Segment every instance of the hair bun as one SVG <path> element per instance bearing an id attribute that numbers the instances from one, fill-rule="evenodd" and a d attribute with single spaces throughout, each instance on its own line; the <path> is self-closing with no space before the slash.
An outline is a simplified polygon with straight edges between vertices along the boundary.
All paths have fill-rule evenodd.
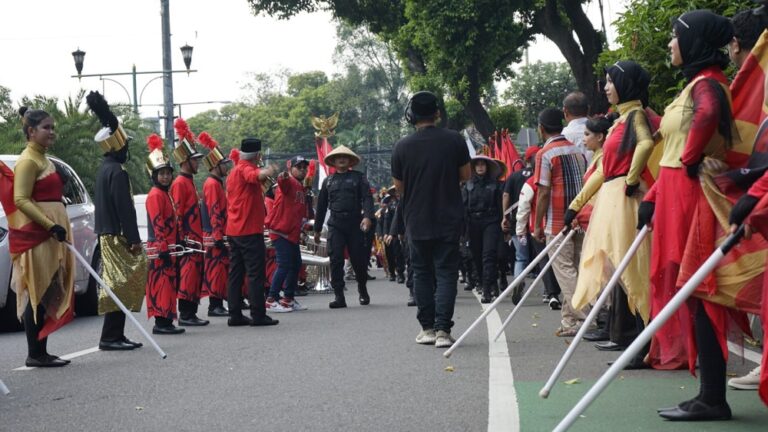
<path id="1" fill-rule="evenodd" d="M 21 106 L 18 110 L 19 115 L 22 117 L 24 117 L 24 114 L 28 111 L 28 107 L 24 106 Z"/>

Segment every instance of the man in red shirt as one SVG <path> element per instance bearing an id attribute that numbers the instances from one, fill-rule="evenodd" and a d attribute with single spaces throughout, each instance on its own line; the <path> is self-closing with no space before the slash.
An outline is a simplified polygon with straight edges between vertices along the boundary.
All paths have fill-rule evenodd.
<path id="1" fill-rule="evenodd" d="M 170 189 L 170 195 L 174 203 L 179 220 L 179 236 L 187 248 L 202 250 L 202 229 L 200 209 L 200 200 L 193 177 L 197 172 L 202 154 L 198 152 L 195 146 L 195 139 L 184 120 L 180 118 L 175 123 L 178 141 L 173 153 L 175 160 L 180 166 L 180 174 L 172 183 Z M 201 319 L 196 315 L 202 292 L 203 253 L 190 253 L 181 256 L 179 260 L 179 272 L 180 278 L 178 288 L 179 318 L 179 324 L 183 326 L 204 326 L 209 324 L 208 320 Z"/>
<path id="2" fill-rule="evenodd" d="M 275 167 L 259 168 L 261 152 L 261 140 L 254 138 L 242 139 L 239 155 L 239 159 L 227 179 L 227 188 L 228 200 L 226 233 L 231 247 L 230 268 L 228 279 L 228 301 L 230 308 L 229 326 L 269 326 L 278 324 L 278 320 L 274 320 L 266 315 L 264 291 L 265 275 L 265 256 L 264 229 L 265 209 L 262 183 L 275 174 Z M 242 300 L 241 286 L 246 275 L 251 313 L 250 319 L 243 316 L 242 311 L 231 305 L 239 305 Z"/>
<path id="3" fill-rule="evenodd" d="M 269 230 L 272 243 L 276 251 L 276 259 L 277 267 L 274 273 L 271 286 L 266 303 L 266 308 L 271 312 L 288 312 L 307 309 L 294 300 L 298 277 L 302 263 L 299 242 L 302 227 L 308 216 L 305 189 L 302 183 L 306 175 L 309 163 L 303 156 L 295 156 L 287 162 L 288 171 L 281 172 L 277 180 L 277 185 L 273 207 L 267 215 L 266 224 Z M 280 299 L 279 294 L 282 289 L 285 295 Z"/>

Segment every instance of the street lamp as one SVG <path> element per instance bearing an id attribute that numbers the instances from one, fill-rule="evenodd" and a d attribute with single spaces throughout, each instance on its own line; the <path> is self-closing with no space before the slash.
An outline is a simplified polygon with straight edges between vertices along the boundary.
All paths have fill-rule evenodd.
<path id="1" fill-rule="evenodd" d="M 187 71 L 188 75 L 189 75 L 192 57 L 193 47 L 188 45 L 189 44 L 186 44 L 180 48 Z"/>
<path id="2" fill-rule="evenodd" d="M 75 62 L 75 66 L 78 73 L 78 78 L 80 78 L 83 67 L 84 57 L 86 53 L 78 48 L 76 51 L 72 52 L 72 56 L 73 56 Z"/>

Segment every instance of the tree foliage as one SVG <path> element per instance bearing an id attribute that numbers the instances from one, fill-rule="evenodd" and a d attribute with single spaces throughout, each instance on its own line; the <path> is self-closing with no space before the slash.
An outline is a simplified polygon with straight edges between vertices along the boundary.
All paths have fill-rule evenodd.
<path id="1" fill-rule="evenodd" d="M 679 69 L 671 66 L 668 44 L 671 36 L 671 22 L 678 16 L 687 11 L 698 9 L 709 9 L 716 13 L 729 17 L 741 10 L 755 7 L 755 3 L 750 0 L 735 0 L 727 2 L 715 0 L 630 0 L 626 10 L 614 24 L 618 32 L 617 41 L 620 48 L 602 53 L 599 62 L 600 68 L 613 64 L 616 60 L 634 60 L 647 69 L 652 77 L 650 88 L 650 106 L 660 113 L 684 86 L 685 81 Z"/>
<path id="2" fill-rule="evenodd" d="M 504 93 L 504 97 L 519 109 L 522 123 L 529 127 L 536 127 L 539 111 L 549 107 L 561 107 L 564 97 L 578 86 L 568 65 L 564 63 L 546 62 L 539 61 L 521 68 L 514 79 L 510 82 L 510 86 Z"/>

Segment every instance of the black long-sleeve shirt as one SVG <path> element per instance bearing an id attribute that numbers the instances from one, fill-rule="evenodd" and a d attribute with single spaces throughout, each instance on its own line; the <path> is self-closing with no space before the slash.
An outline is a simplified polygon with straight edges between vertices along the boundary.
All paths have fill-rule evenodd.
<path id="1" fill-rule="evenodd" d="M 343 224 L 364 218 L 374 219 L 373 201 L 368 180 L 363 173 L 351 170 L 344 173 L 335 173 L 325 179 L 320 190 L 315 218 L 314 232 L 321 232 L 327 211 L 331 211 L 328 225 Z"/>
<path id="2" fill-rule="evenodd" d="M 97 174 L 95 186 L 95 234 L 111 234 L 124 236 L 130 245 L 141 242 L 138 230 L 137 220 L 128 173 L 123 168 L 121 164 L 111 156 L 105 156 Z"/>

